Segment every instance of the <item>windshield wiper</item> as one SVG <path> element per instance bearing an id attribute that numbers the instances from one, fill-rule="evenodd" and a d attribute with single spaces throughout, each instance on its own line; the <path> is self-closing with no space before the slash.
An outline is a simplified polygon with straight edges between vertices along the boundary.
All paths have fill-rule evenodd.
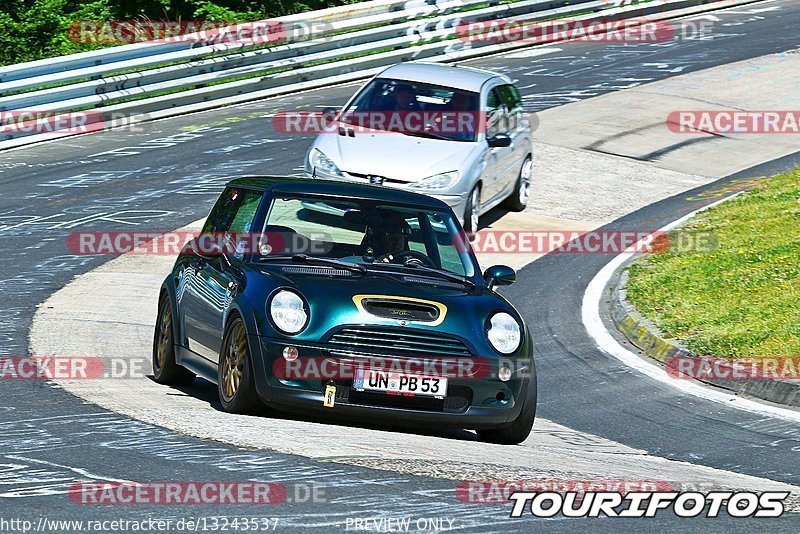
<path id="1" fill-rule="evenodd" d="M 367 270 L 363 267 L 352 263 L 340 261 L 332 258 L 309 256 L 305 254 L 297 254 L 293 255 L 286 255 L 264 256 L 260 257 L 260 261 L 287 260 L 287 259 L 298 263 L 303 263 L 324 265 L 336 267 L 361 273 L 365 273 Z"/>
<path id="2" fill-rule="evenodd" d="M 405 131 L 399 131 L 405 135 L 435 139 L 449 141 L 453 141 L 458 140 L 445 136 L 444 136 L 426 131 L 411 132 Z"/>
<path id="3" fill-rule="evenodd" d="M 445 279 L 462 284 L 472 289 L 475 289 L 475 284 L 466 278 L 456 274 L 447 271 L 420 265 L 410 264 L 373 263 L 371 266 L 393 266 L 401 268 L 406 268 L 410 270 L 415 270 L 433 274 Z"/>

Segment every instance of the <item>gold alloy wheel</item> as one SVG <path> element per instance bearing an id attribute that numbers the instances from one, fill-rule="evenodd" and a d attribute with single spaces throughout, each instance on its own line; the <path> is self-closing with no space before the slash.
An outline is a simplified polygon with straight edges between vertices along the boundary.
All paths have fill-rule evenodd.
<path id="1" fill-rule="evenodd" d="M 157 361 L 159 369 L 163 368 L 163 367 L 166 362 L 168 352 L 172 343 L 172 316 L 169 302 L 165 302 L 162 312 L 159 325 L 159 334 L 157 348 Z"/>
<path id="2" fill-rule="evenodd" d="M 247 351 L 246 338 L 243 326 L 241 322 L 237 322 L 234 326 L 229 338 L 223 368 L 223 379 L 225 395 L 228 399 L 232 399 L 236 395 L 243 376 L 247 358 Z"/>

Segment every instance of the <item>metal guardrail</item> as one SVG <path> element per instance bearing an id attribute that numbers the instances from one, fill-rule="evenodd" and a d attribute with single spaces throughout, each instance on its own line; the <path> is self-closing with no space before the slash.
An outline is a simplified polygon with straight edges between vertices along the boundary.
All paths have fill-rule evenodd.
<path id="1" fill-rule="evenodd" d="M 208 44 L 202 35 L 195 34 L 180 42 L 145 42 L 81 53 L 55 58 L 50 58 L 3 67 L 0 67 L 0 83 L 29 78 L 50 75 L 56 73 L 110 64 L 115 62 L 136 60 L 158 54 L 163 54 Z M 411 8 L 422 2 L 413 0 L 409 2 L 402 0 L 371 0 L 371 1 L 278 18 L 274 20 L 287 24 L 310 22 L 334 22 L 348 19 L 354 16 L 363 17 L 403 10 L 406 4 L 411 4 Z M 458 0 L 446 0 L 442 3 L 449 4 Z M 271 21 L 261 21 L 266 25 Z"/>
<path id="2" fill-rule="evenodd" d="M 251 48 L 260 43 L 244 42 L 216 43 L 216 39 L 229 33 L 236 26 L 229 26 L 207 34 L 194 33 L 183 36 L 180 42 L 147 42 L 121 46 L 57 58 L 65 61 L 43 60 L 0 68 L 0 96 L 6 92 L 27 89 L 41 85 L 103 75 L 113 71 L 137 69 L 154 65 L 192 59 L 219 54 L 233 54 Z M 447 13 L 453 10 L 486 2 L 486 0 L 436 0 L 431 3 L 425 2 L 426 10 L 415 7 L 416 1 L 408 2 L 396 0 L 374 0 L 350 6 L 346 6 L 301 14 L 278 18 L 271 20 L 247 23 L 254 32 L 264 29 L 268 30 L 276 24 L 280 24 L 285 32 L 300 34 L 322 24 L 327 24 L 329 32 L 352 31 L 372 25 L 391 23 L 400 20 L 409 20 L 434 13 Z M 402 9 L 404 4 L 413 4 L 407 9 Z"/>
<path id="3" fill-rule="evenodd" d="M 23 110 L 70 112 L 89 109 L 101 117 L 104 127 L 118 126 L 144 117 L 157 118 L 366 77 L 393 63 L 418 59 L 452 61 L 531 44 L 522 42 L 471 41 L 459 38 L 459 24 L 509 18 L 521 22 L 567 18 L 575 21 L 610 20 L 643 17 L 657 20 L 757 0 L 647 0 L 637 4 L 620 6 L 612 0 L 519 0 L 502 3 L 498 0 L 374 0 L 249 24 L 248 28 L 274 28 L 276 23 L 281 24 L 281 44 L 266 44 L 256 41 L 215 43 L 231 29 L 182 37 L 181 41 L 145 42 L 0 68 L 0 112 Z M 0 130 L 0 150 L 53 138 L 55 133 L 35 133 L 6 127 Z M 310 26 L 318 29 L 313 37 L 304 39 Z"/>
<path id="4" fill-rule="evenodd" d="M 463 14 L 458 13 L 425 20 L 414 20 L 391 23 L 370 29 L 360 30 L 366 23 L 363 19 L 351 19 L 334 27 L 334 31 L 355 30 L 332 39 L 324 36 L 310 40 L 284 44 L 252 51 L 242 51 L 260 44 L 237 44 L 232 52 L 229 45 L 215 45 L 139 58 L 137 65 L 172 62 L 224 52 L 229 55 L 197 60 L 115 76 L 105 76 L 91 81 L 67 85 L 0 98 L 0 110 L 17 109 L 33 106 L 42 111 L 73 109 L 81 107 L 100 105 L 107 101 L 136 94 L 221 81 L 256 73 L 335 59 L 346 54 L 353 55 L 367 53 L 377 48 L 397 48 L 415 44 L 420 41 L 447 37 L 456 32 L 456 26 L 464 19 Z M 553 0 L 525 0 L 504 5 L 503 15 L 519 18 L 540 12 L 554 4 Z M 86 76 L 85 71 L 96 71 L 98 66 L 49 75 L 46 83 L 52 84 Z M 469 12 L 470 20 L 484 20 L 497 14 L 498 8 L 494 6 Z M 583 9 L 602 9 L 607 3 L 602 0 L 582 0 Z M 548 16 L 556 16 L 575 8 L 546 9 Z M 107 72 L 115 68 L 115 62 L 101 66 Z M 485 4 L 485 0 L 470 0 L 466 5 Z M 22 85 L 11 82 L 8 87 L 18 87 Z M 30 87 L 31 80 L 20 80 Z M 124 68 L 131 68 L 130 63 L 124 62 Z M 4 87 L 0 83 L 0 95 Z M 379 17 L 364 17 L 372 20 Z"/>

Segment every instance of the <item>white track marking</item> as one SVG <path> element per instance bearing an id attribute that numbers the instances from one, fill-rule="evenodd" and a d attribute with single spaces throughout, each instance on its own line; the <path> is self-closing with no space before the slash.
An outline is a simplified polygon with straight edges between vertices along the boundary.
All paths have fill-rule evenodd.
<path id="1" fill-rule="evenodd" d="M 553 47 L 547 47 L 545 48 L 532 48 L 532 49 L 520 52 L 514 52 L 507 54 L 503 55 L 502 57 L 510 59 L 519 59 L 531 57 L 536 57 L 563 51 L 563 48 Z"/>
<path id="2" fill-rule="evenodd" d="M 106 482 L 114 482 L 130 484 L 139 484 L 128 480 L 112 478 L 94 474 L 84 469 L 51 462 L 44 460 L 31 458 L 18 455 L 4 455 L 5 458 L 45 465 L 65 469 L 75 473 L 86 478 L 94 480 L 100 480 Z"/>
<path id="3" fill-rule="evenodd" d="M 652 378 L 691 395 L 748 412 L 775 417 L 794 422 L 800 422 L 800 412 L 791 409 L 774 406 L 726 393 L 690 380 L 678 380 L 670 377 L 660 366 L 649 362 L 620 345 L 606 329 L 601 319 L 599 311 L 604 289 L 616 271 L 633 253 L 642 240 L 616 257 L 603 267 L 591 281 L 585 291 L 582 303 L 582 321 L 591 337 L 595 340 L 599 349 L 616 358 L 626 365 Z M 741 191 L 690 213 L 658 230 L 661 233 L 667 232 L 699 213 L 733 198 L 741 193 Z"/>

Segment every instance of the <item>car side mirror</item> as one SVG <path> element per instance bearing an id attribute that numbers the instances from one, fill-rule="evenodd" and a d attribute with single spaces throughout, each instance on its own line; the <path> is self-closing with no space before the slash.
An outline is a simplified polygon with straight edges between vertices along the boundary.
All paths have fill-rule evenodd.
<path id="1" fill-rule="evenodd" d="M 483 275 L 484 280 L 490 289 L 495 286 L 506 286 L 516 282 L 516 272 L 510 267 L 503 265 L 496 265 L 486 269 Z"/>
<path id="2" fill-rule="evenodd" d="M 494 148 L 509 147 L 511 144 L 511 139 L 508 135 L 504 134 L 497 134 L 487 140 L 489 147 Z"/>
<path id="3" fill-rule="evenodd" d="M 337 108 L 329 107 L 324 107 L 322 111 L 322 115 L 327 117 L 329 116 L 334 118 L 338 115 L 339 111 Z"/>

